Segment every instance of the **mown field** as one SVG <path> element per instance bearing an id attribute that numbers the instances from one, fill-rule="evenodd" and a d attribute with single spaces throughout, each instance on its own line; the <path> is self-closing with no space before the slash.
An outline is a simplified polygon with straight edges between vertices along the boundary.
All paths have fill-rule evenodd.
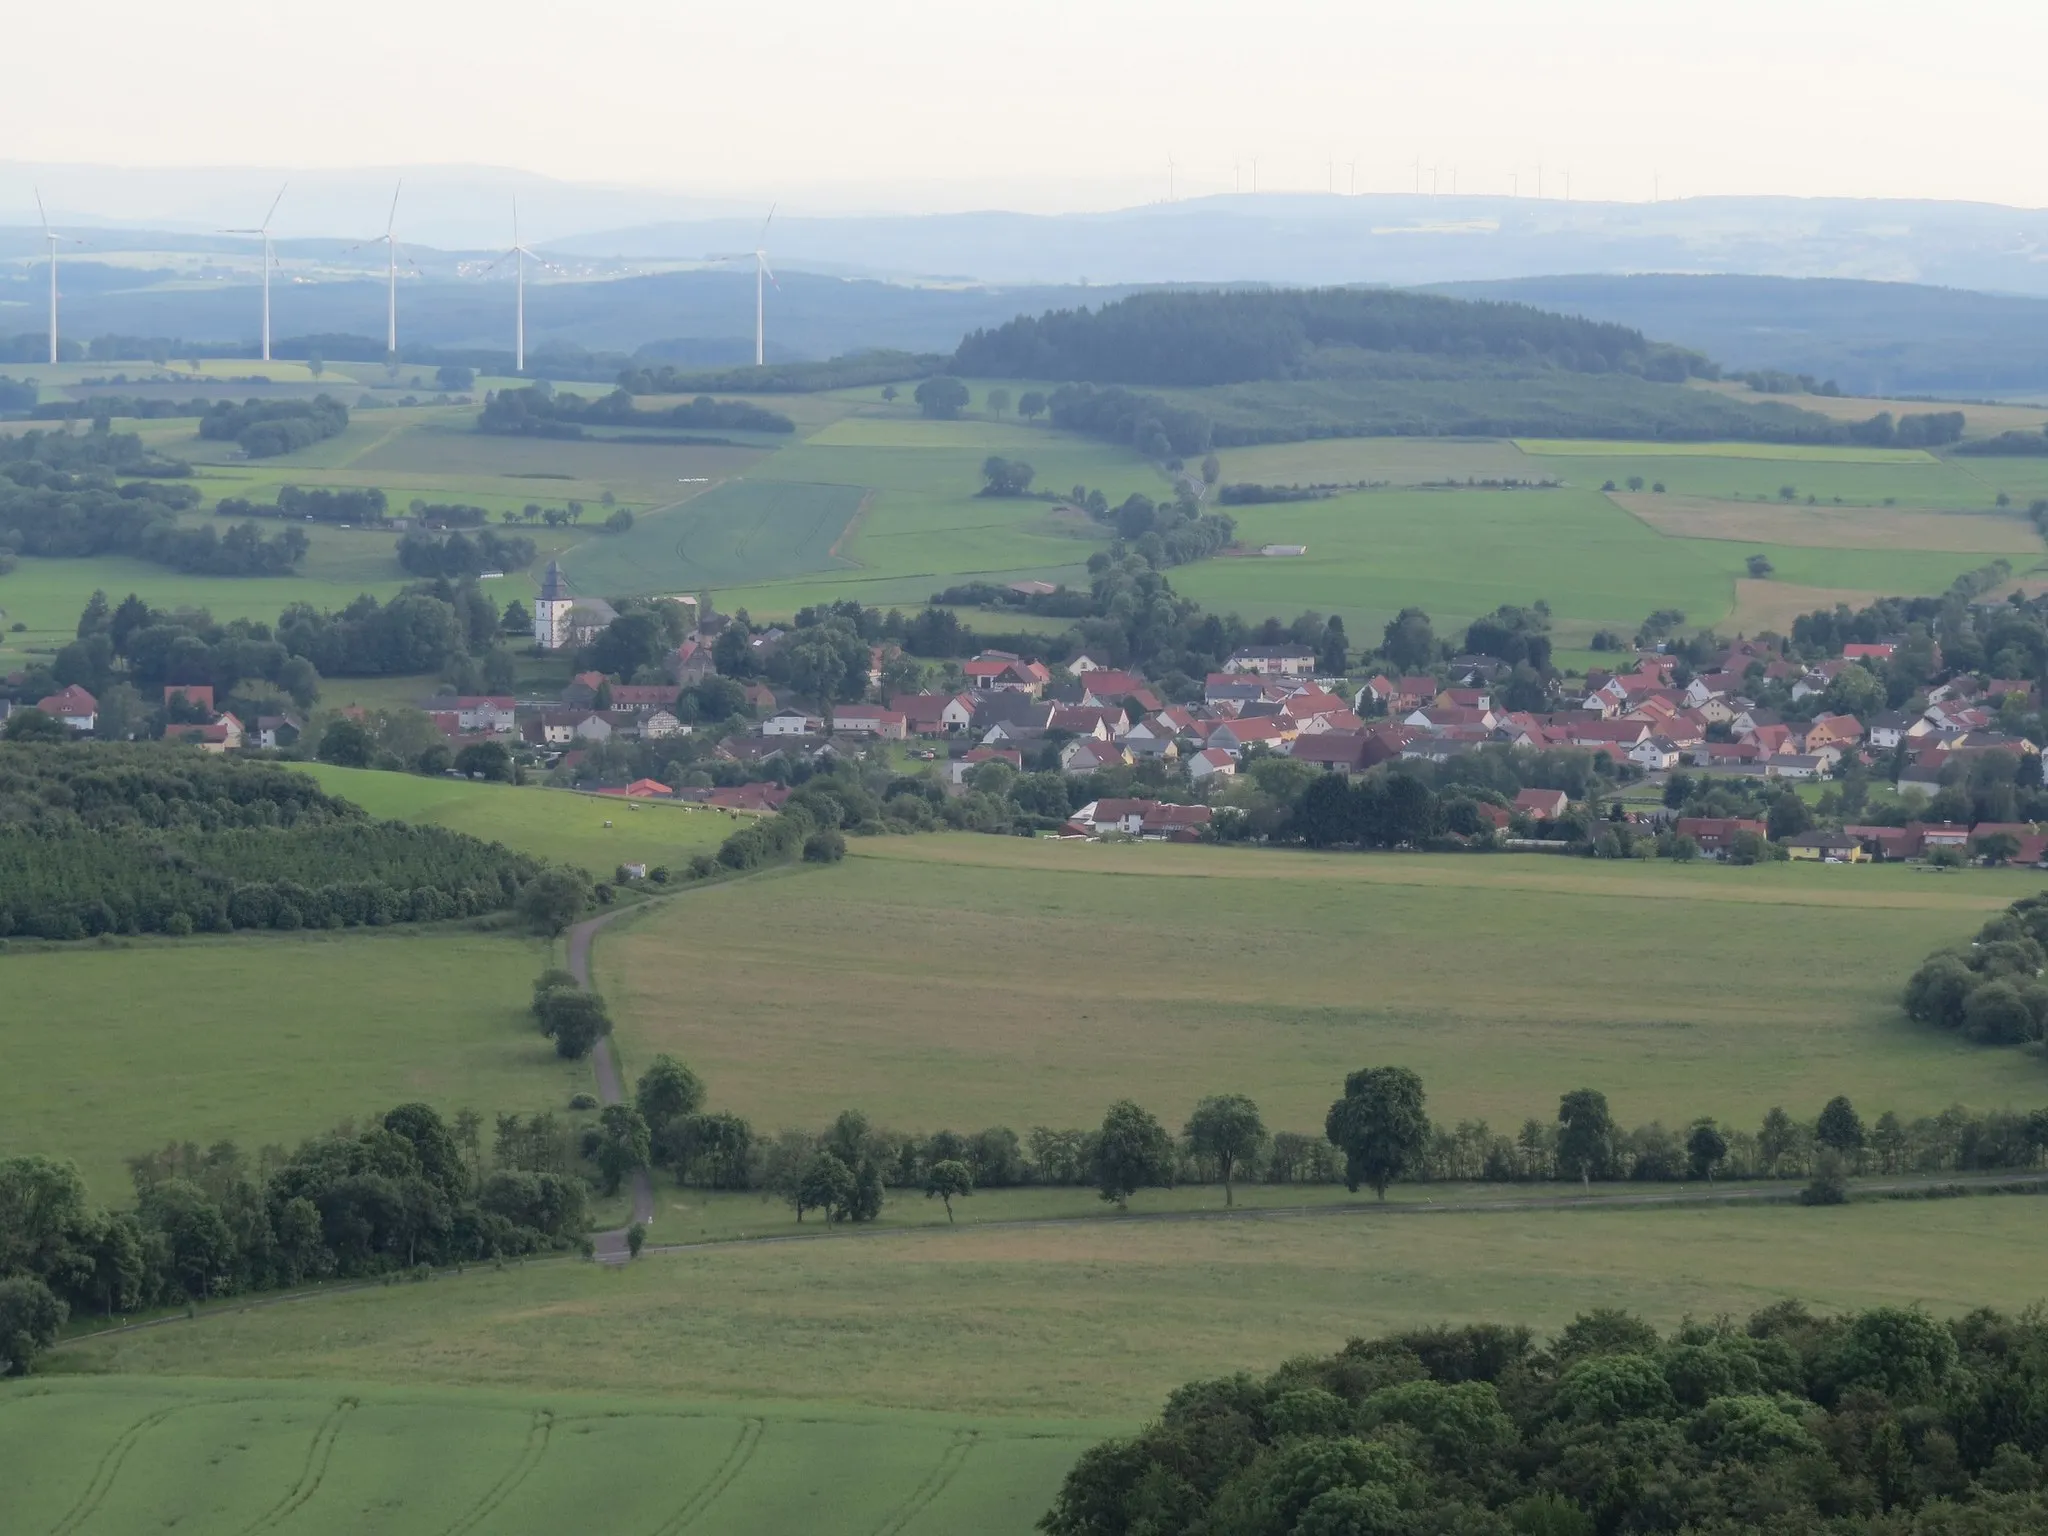
<path id="1" fill-rule="evenodd" d="M 561 1061 L 526 1013 L 532 978 L 548 964 L 548 948 L 537 940 L 440 928 L 16 949 L 0 956 L 0 1147 L 0 1155 L 38 1153 L 76 1159 L 98 1201 L 125 1204 L 130 1188 L 123 1158 L 176 1141 L 234 1140 L 250 1153 L 266 1143 L 287 1144 L 411 1099 L 484 1113 L 564 1109 L 571 1094 L 589 1087 L 589 1065 Z"/>
<path id="2" fill-rule="evenodd" d="M 1902 867 L 1629 865 L 1544 857 L 1327 856 L 1230 848 L 1109 847 L 962 836 L 860 841 L 843 865 L 683 896 L 600 948 L 599 981 L 614 1003 L 627 1065 L 669 1050 L 707 1077 L 718 1105 L 770 1126 L 822 1124 L 848 1106 L 899 1130 L 1091 1125 L 1115 1098 L 1131 1096 L 1175 1126 L 1205 1093 L 1248 1092 L 1274 1127 L 1314 1131 L 1348 1070 L 1391 1061 L 1420 1071 L 1437 1118 L 1483 1117 L 1502 1130 L 1553 1114 L 1559 1094 L 1582 1085 L 1603 1089 L 1624 1125 L 1710 1116 L 1752 1127 L 1773 1104 L 1810 1116 L 1833 1094 L 1848 1093 L 1867 1113 L 2048 1103 L 2048 1079 L 2034 1059 L 1968 1046 L 1908 1024 L 1895 1003 L 1908 971 L 1930 947 L 1967 938 L 1987 912 L 2040 887 L 2037 876 L 1988 870 L 1951 878 Z M 678 987 L 677 955 L 706 955 Z"/>
<path id="3" fill-rule="evenodd" d="M 854 531 L 853 523 L 869 494 L 862 486 L 741 479 L 718 484 L 678 506 L 644 515 L 625 535 L 578 543 L 564 566 L 577 591 L 623 595 L 706 592 L 740 582 L 754 582 L 850 568 L 850 562 L 835 553 Z"/>
<path id="4" fill-rule="evenodd" d="M 1032 1426 L 847 1409 L 825 1416 L 764 1407 L 635 1401 L 588 1395 L 340 1387 L 321 1384 L 69 1381 L 0 1390 L 0 1477 L 8 1486 L 8 1530 L 116 1533 L 174 1528 L 213 1532 L 269 1530 L 433 1536 L 450 1531 L 544 1534 L 579 1528 L 644 1536 L 683 1529 L 856 1536 L 879 1530 L 929 1536 L 969 1529 L 1022 1536 L 1048 1501 L 1067 1464 L 1092 1437 L 1089 1426 Z"/>
<path id="5" fill-rule="evenodd" d="M 1818 1212 L 1797 1206 L 1418 1213 L 1408 1208 L 1244 1221 L 1097 1221 L 1023 1228 L 972 1227 L 775 1243 L 736 1243 L 648 1256 L 621 1270 L 562 1261 L 270 1307 L 210 1309 L 198 1320 L 71 1345 L 52 1358 L 61 1371 L 414 1385 L 420 1382 L 545 1393 L 597 1390 L 680 1400 L 781 1401 L 830 1417 L 846 1405 L 1016 1418 L 1142 1419 L 1187 1378 L 1270 1368 L 1291 1355 L 1332 1350 L 1351 1337 L 1448 1320 L 1517 1321 L 1549 1333 L 1590 1306 L 1625 1306 L 1667 1327 L 1687 1316 L 1741 1315 L 1791 1295 L 1825 1309 L 1920 1302 L 1949 1315 L 1979 1303 L 2016 1310 L 2048 1292 L 2038 1264 L 2040 1199 L 2010 1195 L 1945 1201 L 1874 1201 Z M 788 1228 L 788 1215 L 764 1208 L 764 1221 Z"/>
<path id="6" fill-rule="evenodd" d="M 375 816 L 441 826 L 546 858 L 583 867 L 598 879 L 608 878 L 621 863 L 678 866 L 694 854 L 712 851 L 746 818 L 713 809 L 638 801 L 529 786 L 519 787 L 309 763 L 293 765 L 315 776 L 327 792 L 353 801 Z"/>

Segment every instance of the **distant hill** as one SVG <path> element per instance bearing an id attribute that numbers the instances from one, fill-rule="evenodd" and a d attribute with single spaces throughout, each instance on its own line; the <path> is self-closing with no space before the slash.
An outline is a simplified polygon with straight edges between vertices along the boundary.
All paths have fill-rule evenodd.
<path id="1" fill-rule="evenodd" d="M 1716 372 L 1706 357 L 1655 341 L 1628 326 L 1556 314 L 1521 303 L 1478 302 L 1433 294 L 1365 289 L 1261 290 L 1144 293 L 1094 309 L 1057 310 L 968 335 L 952 360 L 956 374 L 1064 382 L 1049 395 L 1051 420 L 1069 429 L 1127 442 L 1153 457 L 1198 454 L 1213 445 L 1345 436 L 1414 435 L 1562 436 L 1827 442 L 1845 439 L 1848 426 L 1780 403 L 1745 401 L 1685 386 L 1688 379 Z"/>
<path id="2" fill-rule="evenodd" d="M 1742 276 L 1580 275 L 1432 285 L 1431 292 L 1475 299 L 1514 301 L 1636 328 L 1708 354 L 1733 371 L 1771 369 L 1833 379 L 1853 395 L 1944 394 L 1979 396 L 2048 392 L 2048 300 L 1905 283 Z"/>

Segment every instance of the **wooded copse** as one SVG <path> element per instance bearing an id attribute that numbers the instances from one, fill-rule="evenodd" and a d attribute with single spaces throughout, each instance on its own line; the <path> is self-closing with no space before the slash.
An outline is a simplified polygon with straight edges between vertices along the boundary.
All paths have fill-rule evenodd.
<path id="1" fill-rule="evenodd" d="M 0 440 L 0 563 L 17 558 L 85 558 L 105 554 L 127 554 L 187 573 L 224 576 L 289 574 L 309 547 L 303 533 L 293 529 L 268 538 L 248 523 L 219 534 L 212 526 L 180 527 L 176 515 L 200 504 L 200 491 L 182 481 L 191 468 L 151 455 L 132 434 L 93 433 L 82 437 L 34 432 Z"/>
<path id="2" fill-rule="evenodd" d="M 1529 1328 L 1499 1324 L 1444 1325 L 1348 1343 L 1334 1355 L 1296 1357 L 1262 1380 L 1245 1373 L 1183 1385 L 1144 1431 L 1085 1451 L 1039 1526 L 1050 1536 L 1134 1536 L 1195 1530 L 1217 1536 L 1351 1536 L 1355 1533 L 1459 1532 L 1467 1536 L 1584 1536 L 1620 1532 L 1772 1533 L 1904 1536 L 2040 1530 L 2048 1514 L 2038 1456 L 2048 1441 L 2048 1318 L 1976 1310 L 1950 1323 L 1898 1306 L 1826 1318 L 1787 1300 L 1735 1322 L 1688 1320 L 1667 1336 L 1622 1310 L 1583 1312 L 1542 1348 Z"/>
<path id="3" fill-rule="evenodd" d="M 311 779 L 283 768 L 164 746 L 0 743 L 0 934 L 59 940 L 123 934 L 374 926 L 479 915 L 509 909 L 541 869 L 533 858 L 445 829 L 369 819 L 358 807 L 323 794 Z"/>
<path id="4" fill-rule="evenodd" d="M 1914 974 L 1903 991 L 1903 1007 L 1915 1021 L 1954 1031 L 1985 1045 L 2015 1045 L 2042 1040 L 2048 1033 L 2048 985 L 2041 978 L 2048 965 L 2048 893 L 2018 900 L 1982 927 L 1969 946 L 1936 951 Z"/>
<path id="5" fill-rule="evenodd" d="M 75 1166 L 36 1156 L 0 1159 L 0 1375 L 23 1374 L 72 1313 L 103 1316 L 308 1284 L 575 1249 L 586 1243 L 587 1189 L 574 1170 L 570 1133 L 548 1117 L 500 1116 L 491 1152 L 482 1147 L 482 1118 L 464 1110 L 451 1125 L 428 1105 L 407 1103 L 360 1130 L 345 1126 L 306 1141 L 290 1154 L 271 1148 L 254 1161 L 230 1143 L 175 1145 L 131 1159 L 135 1208 L 117 1212 L 93 1206 Z"/>
<path id="6" fill-rule="evenodd" d="M 522 388 L 497 390 L 488 395 L 477 421 L 478 430 L 486 433 L 571 439 L 583 436 L 585 426 L 710 430 L 739 430 L 780 434 L 793 433 L 794 422 L 786 415 L 740 400 L 716 400 L 706 394 L 664 410 L 641 410 L 632 392 L 622 387 L 594 400 L 576 394 L 558 392 L 544 383 Z"/>
<path id="7" fill-rule="evenodd" d="M 199 419 L 198 434 L 202 439 L 238 442 L 249 459 L 279 456 L 341 434 L 350 422 L 347 406 L 324 393 L 310 400 L 249 400 L 239 405 L 224 400 L 214 405 Z"/>

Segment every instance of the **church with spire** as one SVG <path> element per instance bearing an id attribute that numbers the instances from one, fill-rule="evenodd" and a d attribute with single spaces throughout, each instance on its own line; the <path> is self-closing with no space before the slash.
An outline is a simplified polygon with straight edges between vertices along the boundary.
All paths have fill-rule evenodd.
<path id="1" fill-rule="evenodd" d="M 576 598 L 557 560 L 551 559 L 545 571 L 533 609 L 533 630 L 535 641 L 544 650 L 559 650 L 586 642 L 609 625 L 618 614 L 604 599 Z"/>

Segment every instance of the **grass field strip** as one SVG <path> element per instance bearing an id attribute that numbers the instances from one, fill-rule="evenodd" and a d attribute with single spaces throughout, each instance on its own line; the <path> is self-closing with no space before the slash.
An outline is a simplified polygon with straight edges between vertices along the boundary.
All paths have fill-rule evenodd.
<path id="1" fill-rule="evenodd" d="M 955 1433 L 937 1465 L 899 1508 L 874 1530 L 873 1536 L 897 1536 L 945 1490 L 959 1473 L 979 1440 L 979 1431 L 962 1429 Z"/>

